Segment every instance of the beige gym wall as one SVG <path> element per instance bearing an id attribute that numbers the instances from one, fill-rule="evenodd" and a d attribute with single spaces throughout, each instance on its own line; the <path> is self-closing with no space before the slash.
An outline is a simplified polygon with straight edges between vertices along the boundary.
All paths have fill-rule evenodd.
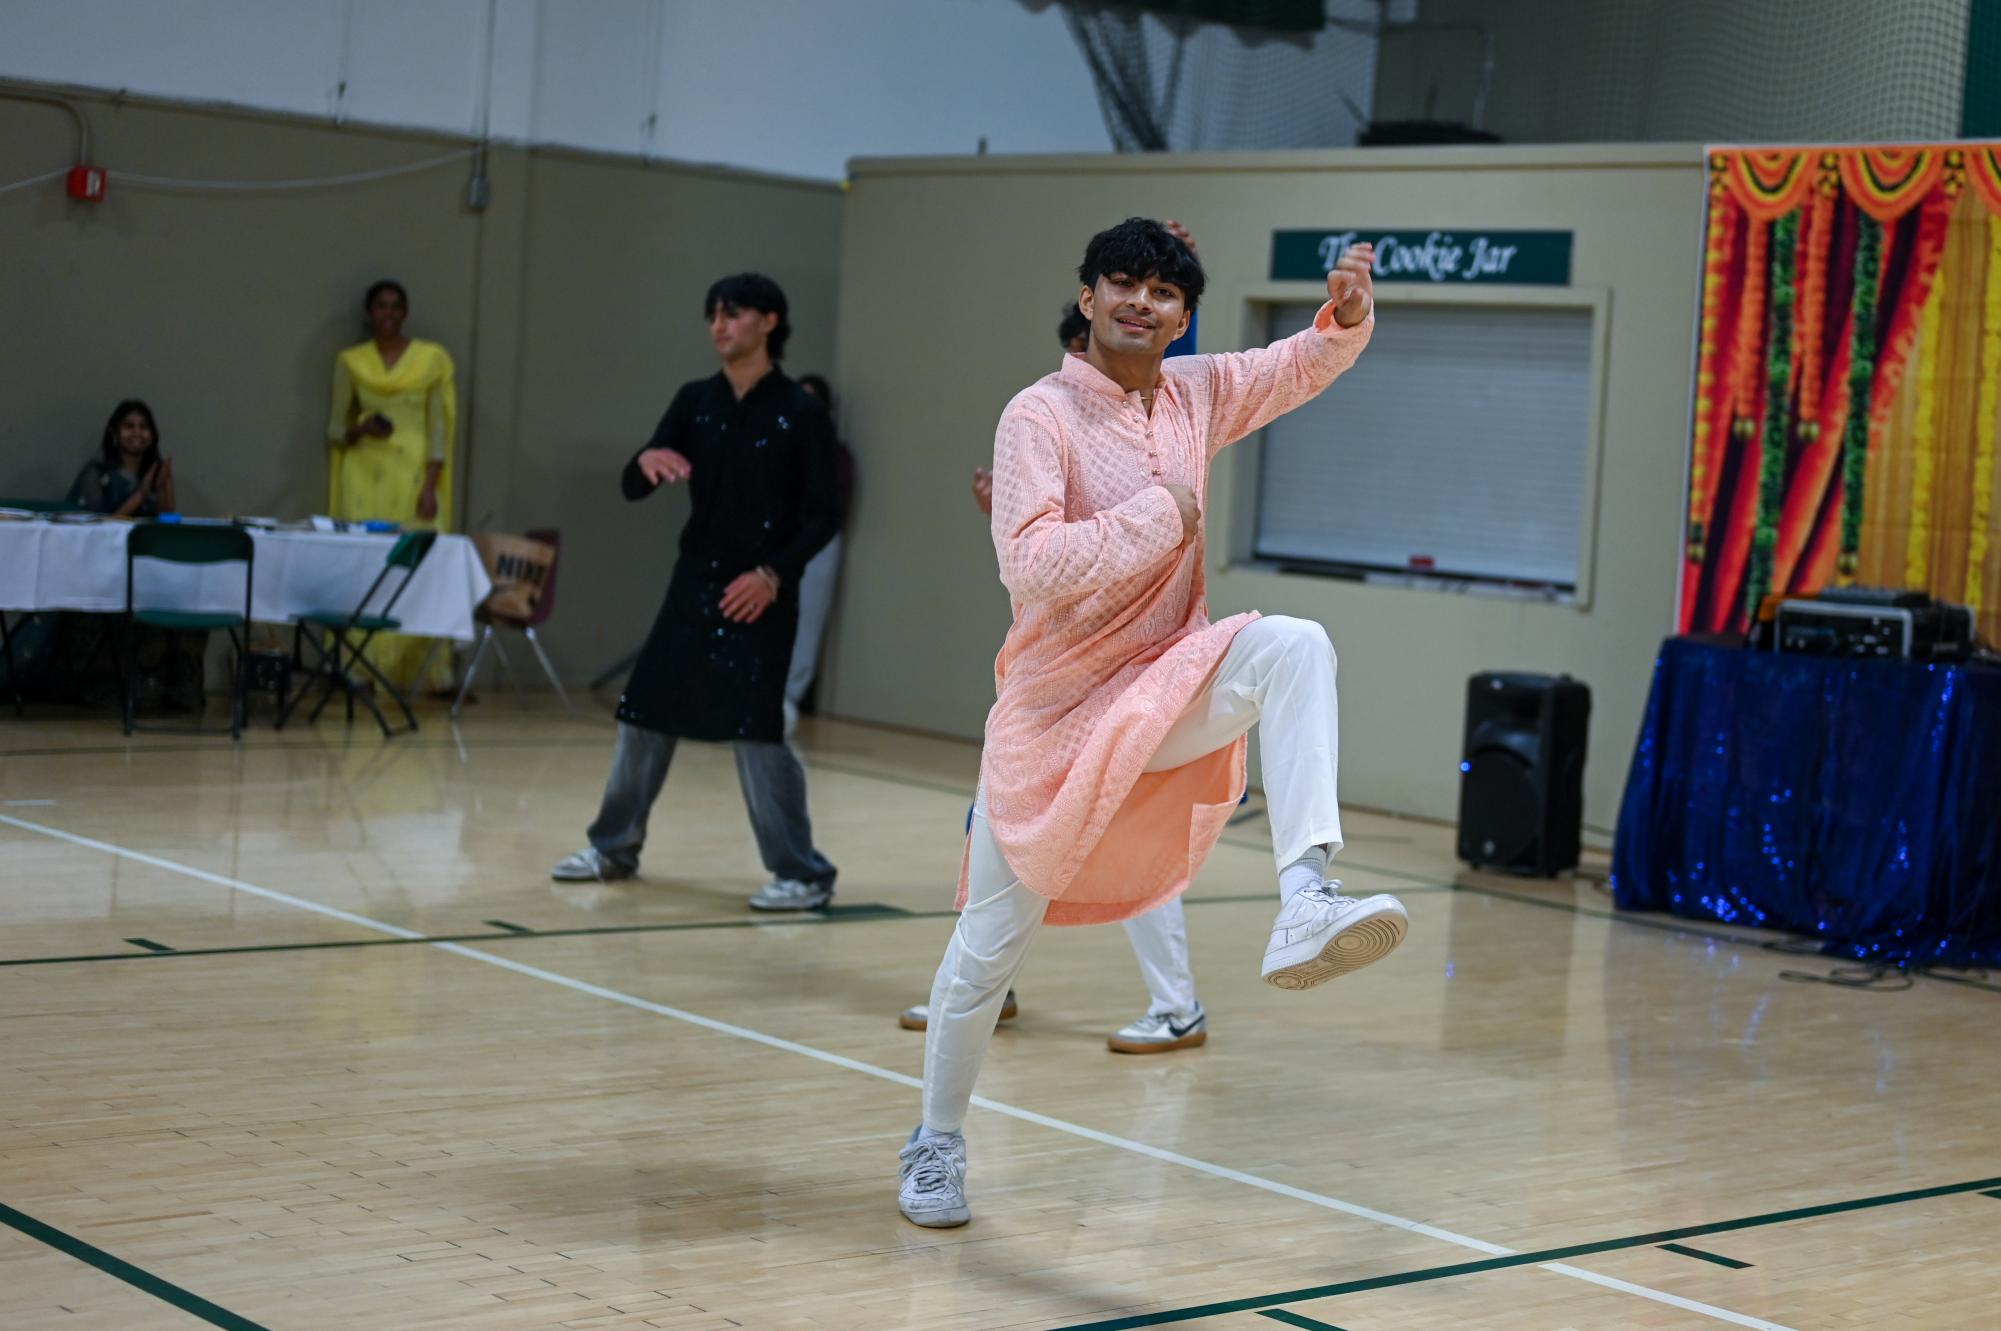
<path id="1" fill-rule="evenodd" d="M 464 206 L 470 160 L 382 180 L 302 191 L 200 192 L 144 186 L 121 175 L 252 181 L 377 171 L 464 149 L 462 139 L 4 83 L 0 89 L 64 96 L 88 119 L 92 161 L 111 169 L 108 197 L 97 205 L 69 201 L 57 181 L 0 195 L 0 357 L 9 408 L 0 419 L 0 495 L 59 497 L 94 450 L 107 413 L 120 397 L 141 396 L 156 409 L 186 512 L 301 516 L 325 509 L 328 389 L 334 350 L 361 338 L 360 299 L 369 281 L 391 275 L 410 289 L 413 334 L 442 342 L 457 361 L 461 406 L 459 528 L 558 526 L 565 540 L 558 613 L 545 638 L 565 679 L 580 681 L 639 643 L 662 594 L 685 501 L 675 494 L 628 506 L 618 495 L 617 470 L 648 434 L 679 382 L 715 371 L 699 307 L 706 284 L 723 273 L 757 267 L 787 288 L 796 331 L 787 363 L 796 373 L 830 363 L 842 197 L 836 186 L 559 150 L 494 149 L 491 207 L 479 213 Z M 0 184 L 40 174 L 73 161 L 71 120 L 58 108 L 0 98 Z"/>
<path id="2" fill-rule="evenodd" d="M 1700 149 L 1592 147 L 1334 151 L 1244 155 L 878 160 L 855 162 L 844 227 L 837 367 L 844 429 L 858 456 L 857 502 L 821 698 L 838 715 L 975 737 L 992 698 L 992 659 L 1009 618 L 985 525 L 967 494 L 971 469 L 990 459 L 995 419 L 1013 393 L 1055 367 L 1054 326 L 1090 233 L 1131 214 L 1181 219 L 1197 237 L 1210 280 L 1199 327 L 1202 351 L 1241 349 L 1255 337 L 1254 300 L 1309 297 L 1318 285 L 1267 282 L 1272 231 L 1282 228 L 1551 229 L 1575 232 L 1572 288 L 1557 298 L 1599 306 L 1602 344 L 1587 604 L 1570 606 L 1376 586 L 1270 571 L 1230 557 L 1247 553 L 1256 453 L 1241 446 L 1220 458 L 1211 481 L 1210 604 L 1216 616 L 1254 608 L 1327 623 L 1341 660 L 1344 798 L 1360 804 L 1432 817 L 1454 816 L 1466 678 L 1485 668 L 1570 672 L 1592 686 L 1594 709 L 1587 775 L 1587 823 L 1612 822 L 1658 641 L 1672 628 L 1704 189 Z M 1380 319 L 1395 319 L 1399 302 L 1441 294 L 1384 284 Z"/>

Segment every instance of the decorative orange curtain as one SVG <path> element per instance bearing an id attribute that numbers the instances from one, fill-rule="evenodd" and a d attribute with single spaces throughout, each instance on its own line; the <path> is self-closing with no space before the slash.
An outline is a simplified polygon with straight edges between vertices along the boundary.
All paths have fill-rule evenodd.
<path id="1" fill-rule="evenodd" d="M 2001 638 L 2001 543 L 1994 489 L 2001 408 L 2001 142 L 1864 148 L 1714 150 L 1709 155 L 1710 184 L 1680 617 L 1683 631 L 1744 631 L 1769 595 L 1809 595 L 1832 582 L 1914 588 L 1975 607 L 1984 639 Z"/>

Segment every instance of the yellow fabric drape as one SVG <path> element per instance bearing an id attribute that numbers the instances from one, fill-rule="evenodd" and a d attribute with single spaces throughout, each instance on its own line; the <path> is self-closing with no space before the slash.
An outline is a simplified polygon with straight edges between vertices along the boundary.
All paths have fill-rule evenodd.
<path id="1" fill-rule="evenodd" d="M 1945 293 L 1957 276 L 1949 267 L 1950 249 L 1923 312 L 1920 327 L 1914 417 L 1910 450 L 1912 467 L 1904 586 L 1923 590 L 1929 581 L 1933 488 L 1937 465 L 1937 429 L 1941 352 L 1942 313 L 1946 300 Z"/>
<path id="2" fill-rule="evenodd" d="M 1990 216 L 1986 219 L 1989 247 L 1982 332 L 1981 381 L 1972 484 L 1972 509 L 1966 565 L 1965 594 L 1968 605 L 1983 606 L 1984 579 L 1995 472 L 1997 413 L 2001 406 L 2001 321 L 2001 217 Z"/>
<path id="3" fill-rule="evenodd" d="M 329 516 L 352 521 L 375 520 L 394 522 L 403 527 L 451 530 L 457 411 L 454 364 L 448 353 L 436 343 L 413 338 L 392 366 L 386 366 L 373 340 L 339 351 L 334 368 L 334 393 L 328 429 L 330 447 Z M 400 686 L 445 684 L 445 674 L 423 682 L 415 678 L 431 643 L 425 639 L 383 633 L 372 645 L 368 656 Z M 434 519 L 421 518 L 416 510 L 425 475 L 434 453 L 434 441 L 441 444 L 441 471 L 436 487 L 437 513 Z M 389 438 L 363 437 L 353 444 L 344 443 L 345 430 L 380 411 L 394 427 Z"/>

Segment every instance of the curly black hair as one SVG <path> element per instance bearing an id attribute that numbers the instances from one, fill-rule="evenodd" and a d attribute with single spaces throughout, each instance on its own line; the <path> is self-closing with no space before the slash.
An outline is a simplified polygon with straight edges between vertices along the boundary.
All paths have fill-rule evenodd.
<path id="1" fill-rule="evenodd" d="M 1207 282 L 1199 262 L 1185 245 L 1156 220 L 1133 217 L 1092 237 L 1077 274 L 1084 287 L 1094 287 L 1101 276 L 1120 274 L 1136 279 L 1158 278 L 1181 289 L 1187 310 L 1194 311 Z"/>

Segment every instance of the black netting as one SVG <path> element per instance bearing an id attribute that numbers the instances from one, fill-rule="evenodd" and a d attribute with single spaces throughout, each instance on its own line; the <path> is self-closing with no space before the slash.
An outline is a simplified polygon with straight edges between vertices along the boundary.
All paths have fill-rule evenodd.
<path id="1" fill-rule="evenodd" d="M 1348 146 L 1357 142 L 1510 141 L 1804 142 L 1934 140 L 1958 133 L 1970 0 L 1424 0 L 1419 4 L 1329 0 L 1319 7 L 1278 0 L 1236 7 L 1184 0 L 1140 4 L 1061 0 L 1065 18 L 1091 72 L 1113 142 L 1122 151 Z M 1266 19 L 1273 28 L 1217 22 L 1221 12 Z"/>

